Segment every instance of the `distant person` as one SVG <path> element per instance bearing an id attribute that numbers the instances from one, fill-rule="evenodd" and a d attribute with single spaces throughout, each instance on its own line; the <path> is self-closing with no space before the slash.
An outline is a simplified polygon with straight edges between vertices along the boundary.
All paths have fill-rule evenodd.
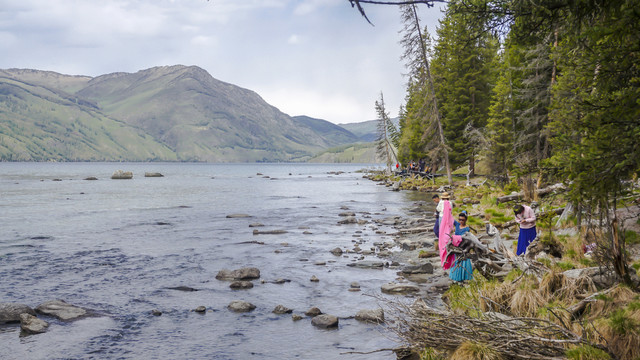
<path id="1" fill-rule="evenodd" d="M 419 172 L 423 172 L 425 168 L 425 160 L 422 158 L 421 158 L 418 163 L 418 168 Z"/>
<path id="2" fill-rule="evenodd" d="M 449 274 L 450 279 L 457 282 L 461 282 L 467 280 L 473 280 L 473 267 L 470 259 L 465 259 L 461 261 L 456 258 L 452 268 Z M 466 211 L 462 211 L 458 216 L 458 220 L 456 221 L 454 220 L 455 231 L 454 235 L 462 235 L 470 231 L 470 227 L 467 224 L 468 216 Z"/>
<path id="3" fill-rule="evenodd" d="M 531 207 L 524 205 L 517 205 L 514 207 L 515 221 L 520 225 L 520 229 L 516 254 L 519 255 L 524 254 L 530 244 L 537 236 L 536 227 L 536 218 L 535 213 Z"/>
<path id="4" fill-rule="evenodd" d="M 433 230 L 436 237 L 440 236 L 439 235 L 439 226 L 440 218 L 438 208 L 438 206 L 440 202 L 440 198 L 438 194 L 433 194 L 432 199 L 433 201 L 436 206 L 436 210 L 434 213 L 435 218 L 435 222 Z"/>

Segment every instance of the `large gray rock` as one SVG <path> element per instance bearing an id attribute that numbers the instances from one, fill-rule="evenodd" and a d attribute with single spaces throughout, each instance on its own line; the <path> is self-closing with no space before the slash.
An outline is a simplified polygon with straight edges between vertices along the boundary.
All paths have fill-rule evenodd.
<path id="1" fill-rule="evenodd" d="M 22 333 L 26 335 L 44 333 L 47 329 L 49 325 L 47 322 L 27 313 L 20 314 L 21 329 Z"/>
<path id="2" fill-rule="evenodd" d="M 87 315 L 87 311 L 85 309 L 69 304 L 62 300 L 52 300 L 41 304 L 35 309 L 37 313 L 52 316 L 65 321 L 74 320 L 83 317 Z"/>
<path id="3" fill-rule="evenodd" d="M 427 263 L 416 265 L 408 265 L 403 268 L 402 271 L 405 274 L 433 274 L 433 264 L 428 262 Z"/>
<path id="4" fill-rule="evenodd" d="M 228 305 L 228 309 L 234 312 L 248 312 L 253 311 L 256 307 L 256 306 L 248 302 L 239 300 L 234 300 Z"/>
<path id="5" fill-rule="evenodd" d="M 21 314 L 26 313 L 32 315 L 36 315 L 35 311 L 27 305 L 16 303 L 0 303 L 0 324 L 6 323 L 19 322 L 21 321 L 20 316 Z"/>
<path id="6" fill-rule="evenodd" d="M 227 269 L 220 270 L 216 276 L 216 279 L 221 280 L 249 280 L 256 279 L 260 278 L 260 270 L 254 267 L 247 267 L 245 268 L 237 269 L 232 271 Z"/>
<path id="7" fill-rule="evenodd" d="M 376 309 L 362 309 L 355 315 L 355 319 L 361 321 L 367 322 L 380 323 L 384 322 L 384 313 L 383 309 L 380 308 Z"/>
<path id="8" fill-rule="evenodd" d="M 378 269 L 382 269 L 384 266 L 384 262 L 380 261 L 366 260 L 365 261 L 361 261 L 347 264 L 347 266 L 352 267 L 368 269 L 374 269 L 372 268 Z"/>
<path id="9" fill-rule="evenodd" d="M 339 323 L 339 321 L 337 317 L 332 315 L 326 314 L 322 314 L 315 316 L 312 320 L 312 324 L 317 327 L 324 328 L 330 328 L 337 327 Z"/>
<path id="10" fill-rule="evenodd" d="M 404 294 L 418 292 L 420 290 L 418 286 L 410 284 L 388 283 L 381 286 L 381 292 L 389 294 Z"/>

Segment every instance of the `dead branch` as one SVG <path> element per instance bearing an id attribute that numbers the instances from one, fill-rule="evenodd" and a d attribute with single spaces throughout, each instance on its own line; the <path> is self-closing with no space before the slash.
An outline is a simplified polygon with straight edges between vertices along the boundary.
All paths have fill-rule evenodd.
<path id="1" fill-rule="evenodd" d="M 565 184 L 559 183 L 550 186 L 546 188 L 536 190 L 535 193 L 538 197 L 542 197 L 551 193 L 555 191 L 562 191 L 566 190 Z M 524 197 L 524 192 L 519 192 L 518 194 L 510 195 L 503 196 L 496 199 L 496 204 L 512 201 L 519 200 Z"/>

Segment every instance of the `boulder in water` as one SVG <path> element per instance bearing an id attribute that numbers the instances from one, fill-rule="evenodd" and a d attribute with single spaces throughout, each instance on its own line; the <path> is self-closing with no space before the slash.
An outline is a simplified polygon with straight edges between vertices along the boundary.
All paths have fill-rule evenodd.
<path id="1" fill-rule="evenodd" d="M 62 300 L 52 300 L 41 304 L 35 309 L 37 313 L 52 316 L 65 321 L 74 320 L 83 317 L 87 315 L 87 311 L 85 309 L 69 304 Z"/>
<path id="2" fill-rule="evenodd" d="M 384 322 L 384 313 L 383 309 L 379 308 L 377 309 L 365 309 L 361 310 L 356 314 L 355 319 L 360 321 L 367 322 L 380 323 Z"/>
<path id="3" fill-rule="evenodd" d="M 248 302 L 239 300 L 234 300 L 228 305 L 228 309 L 234 312 L 248 312 L 253 311 L 256 307 L 256 306 Z"/>
<path id="4" fill-rule="evenodd" d="M 133 173 L 130 171 L 117 170 L 112 174 L 111 179 L 132 179 L 133 177 Z"/>
<path id="5" fill-rule="evenodd" d="M 46 321 L 37 318 L 37 317 L 27 313 L 20 314 L 21 330 L 23 335 L 27 335 L 45 333 L 49 325 Z"/>
<path id="6" fill-rule="evenodd" d="M 326 314 L 320 314 L 320 315 L 313 317 L 312 322 L 313 325 L 317 327 L 324 328 L 331 328 L 338 327 L 339 323 L 339 321 L 337 317 L 332 315 Z"/>
<path id="7" fill-rule="evenodd" d="M 381 286 L 381 292 L 389 294 L 404 294 L 408 293 L 419 292 L 419 287 L 415 285 L 409 284 L 392 283 L 388 283 Z"/>
<path id="8" fill-rule="evenodd" d="M 26 313 L 32 315 L 36 315 L 36 313 L 33 309 L 26 305 L 18 303 L 0 303 L 0 324 L 6 323 L 21 322 L 20 314 Z"/>
<path id="9" fill-rule="evenodd" d="M 216 276 L 216 279 L 221 280 L 229 280 L 233 281 L 242 280 L 249 280 L 256 279 L 260 278 L 260 270 L 254 267 L 248 267 L 244 268 L 237 269 L 232 271 L 227 269 L 220 270 Z"/>
<path id="10" fill-rule="evenodd" d="M 283 314 L 292 313 L 293 310 L 282 305 L 277 305 L 272 312 L 276 314 Z"/>

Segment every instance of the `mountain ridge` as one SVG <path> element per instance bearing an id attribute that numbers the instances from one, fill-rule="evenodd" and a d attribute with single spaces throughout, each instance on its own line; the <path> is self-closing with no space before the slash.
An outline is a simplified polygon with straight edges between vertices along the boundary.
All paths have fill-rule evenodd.
<path id="1" fill-rule="evenodd" d="M 172 65 L 141 70 L 135 73 L 118 72 L 92 77 L 81 75 L 69 75 L 30 69 L 12 69 L 0 70 L 0 116 L 3 121 L 0 131 L 0 160 L 45 161 L 88 161 L 99 160 L 245 162 L 268 161 L 305 161 L 325 149 L 358 141 L 357 137 L 341 127 L 324 120 L 304 116 L 291 117 L 266 102 L 254 91 L 215 79 L 205 70 L 196 66 Z M 75 130 L 82 125 L 91 128 L 83 133 Z M 77 145 L 85 151 L 72 151 L 73 144 Z M 66 151 L 55 151 L 61 147 Z M 59 117 L 63 112 L 67 117 Z"/>

